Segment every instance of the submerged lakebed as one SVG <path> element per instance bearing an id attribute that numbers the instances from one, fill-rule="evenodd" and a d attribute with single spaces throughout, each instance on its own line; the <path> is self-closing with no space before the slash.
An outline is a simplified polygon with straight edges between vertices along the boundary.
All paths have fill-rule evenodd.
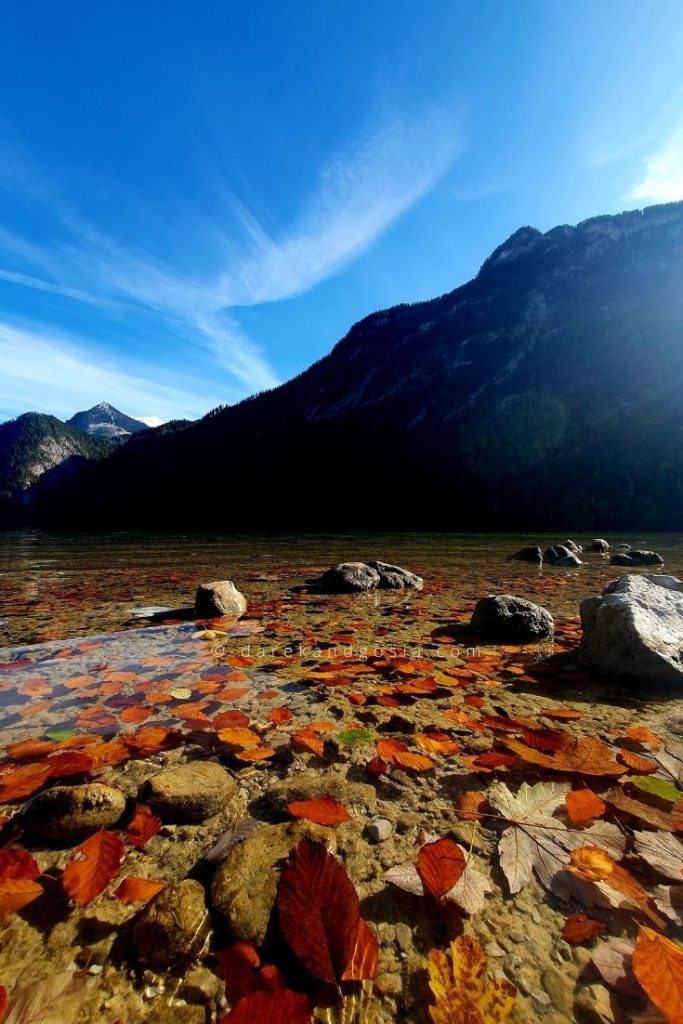
<path id="1" fill-rule="evenodd" d="M 579 602 L 625 571 L 600 554 L 585 554 L 583 567 L 569 570 L 507 561 L 508 555 L 526 544 L 560 541 L 556 535 L 401 535 L 265 537 L 90 535 L 63 537 L 38 533 L 0 534 L 0 741 L 6 761 L 0 765 L 0 784 L 25 768 L 25 781 L 2 806 L 4 848 L 28 850 L 39 866 L 42 894 L 0 922 L 0 981 L 11 993 L 71 971 L 83 983 L 74 1009 L 57 1008 L 55 1020 L 213 1022 L 227 1013 L 218 952 L 258 931 L 253 919 L 227 920 L 205 856 L 237 817 L 261 822 L 241 849 L 253 849 L 253 863 L 238 865 L 247 889 L 269 874 L 267 828 L 290 829 L 292 802 L 324 797 L 342 804 L 350 818 L 318 829 L 339 855 L 360 899 L 361 913 L 379 941 L 379 961 L 374 983 L 345 982 L 346 1007 L 316 1010 L 320 1020 L 428 1021 L 427 954 L 466 932 L 481 941 L 491 978 L 503 973 L 517 989 L 512 1021 L 603 1020 L 613 1000 L 627 1011 L 648 1005 L 637 985 L 626 997 L 611 992 L 590 956 L 610 937 L 628 942 L 634 937 L 633 909 L 562 899 L 533 875 L 515 892 L 501 867 L 499 844 L 506 825 L 499 809 L 475 821 L 455 812 L 462 793 L 549 783 L 606 793 L 628 781 L 627 766 L 600 774 L 551 770 L 511 755 L 506 739 L 530 744 L 536 726 L 552 749 L 552 732 L 600 739 L 614 758 L 622 748 L 644 759 L 683 733 L 683 698 L 621 686 L 583 672 L 574 660 L 580 637 Z M 213 761 L 225 766 L 236 784 L 228 808 L 199 822 L 166 821 L 141 846 L 126 840 L 124 864 L 101 894 L 82 904 L 67 897 L 60 880 L 77 842 L 52 843 L 20 835 L 13 820 L 33 793 L 49 786 L 103 782 L 122 791 L 128 807 L 113 830 L 123 837 L 150 780 L 164 769 Z M 133 935 L 146 901 L 127 902 L 114 892 L 129 875 L 172 886 L 190 879 L 204 887 L 211 923 L 200 957 L 162 967 L 146 963 Z M 394 886 L 384 874 L 416 859 L 420 833 L 453 837 L 468 853 L 472 888 L 479 890 L 471 912 Z M 467 627 L 476 600 L 490 592 L 509 592 L 549 608 L 557 626 L 552 641 L 523 646 L 482 645 Z M 424 590 L 333 596 L 316 593 L 305 584 L 332 563 L 355 558 L 392 561 L 425 577 Z M 229 577 L 248 600 L 248 612 L 239 622 L 198 625 L 173 611 L 191 605 L 198 582 Z M 667 574 L 683 576 L 683 537 L 667 535 L 608 536 L 609 541 L 660 551 Z M 606 926 L 597 942 L 573 944 L 561 937 L 565 921 L 572 912 L 590 912 Z M 366 769 L 390 741 L 429 762 L 388 763 L 379 777 Z M 599 818 L 631 841 L 633 830 L 611 811 Z M 41 774 L 41 766 L 69 751 L 82 758 L 56 762 L 55 775 Z M 270 934 L 262 949 L 264 964 L 277 954 Z M 586 845 L 608 846 L 614 835 L 587 837 Z M 383 842 L 368 825 L 387 821 Z M 647 891 L 664 879 L 652 875 Z"/>

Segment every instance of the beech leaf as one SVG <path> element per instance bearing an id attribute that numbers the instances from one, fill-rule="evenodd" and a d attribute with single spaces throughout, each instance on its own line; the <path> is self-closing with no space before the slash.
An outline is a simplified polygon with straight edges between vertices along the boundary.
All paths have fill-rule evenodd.
<path id="1" fill-rule="evenodd" d="M 326 797 L 290 802 L 287 806 L 288 812 L 295 817 L 304 818 L 318 824 L 326 826 L 340 823 L 344 821 L 351 820 L 351 816 L 343 805 L 334 799 Z"/>
<path id="2" fill-rule="evenodd" d="M 161 819 L 145 804 L 137 804 L 132 818 L 126 830 L 126 838 L 133 847 L 140 848 L 159 831 L 162 825 Z"/>
<path id="3" fill-rule="evenodd" d="M 311 1024 L 311 1008 L 308 996 L 283 987 L 252 992 L 239 1000 L 226 1016 L 222 1018 L 220 1024 L 281 1024 Z"/>
<path id="4" fill-rule="evenodd" d="M 469 915 L 479 912 L 484 908 L 487 894 L 494 892 L 494 887 L 488 878 L 474 868 L 471 857 L 467 857 L 467 850 L 457 844 L 465 860 L 465 867 L 460 877 L 453 887 L 443 895 L 442 901 L 451 903 Z M 416 865 L 409 862 L 394 867 L 385 872 L 383 880 L 417 896 L 424 896 L 424 886 Z"/>
<path id="5" fill-rule="evenodd" d="M 79 972 L 61 972 L 22 989 L 11 997 L 8 1007 L 8 1014 L 2 1024 L 54 1024 L 75 1019 L 79 1004 L 82 999 L 87 980 L 85 975 Z"/>
<path id="6" fill-rule="evenodd" d="M 647 927 L 642 927 L 639 933 L 638 940 L 633 957 L 633 970 L 636 978 L 651 1000 L 670 1024 L 679 1024 L 683 1019 L 683 946 L 658 933 Z"/>
<path id="7" fill-rule="evenodd" d="M 359 922 L 354 951 L 342 977 L 343 981 L 354 981 L 373 980 L 377 973 L 379 958 L 379 947 L 377 938 L 366 922 L 361 918 Z"/>
<path id="8" fill-rule="evenodd" d="M 279 880 L 276 903 L 280 927 L 288 945 L 312 975 L 322 981 L 338 986 L 352 958 L 355 949 L 360 917 L 359 903 L 354 887 L 342 865 L 320 844 L 305 837 L 292 852 Z"/>
<path id="9" fill-rule="evenodd" d="M 6 878 L 0 882 L 0 919 L 3 919 L 11 914 L 20 910 L 39 897 L 44 891 L 41 885 L 32 879 L 24 878 Z"/>
<path id="10" fill-rule="evenodd" d="M 437 900 L 441 899 L 457 882 L 464 871 L 466 860 L 461 848 L 452 840 L 446 837 L 438 839 L 433 842 L 426 842 L 419 848 L 417 860 L 417 870 L 425 888 Z"/>
<path id="11" fill-rule="evenodd" d="M 113 878 L 118 874 L 125 850 L 122 841 L 116 833 L 101 831 L 91 836 L 76 848 L 72 857 L 65 866 L 63 876 L 63 885 L 68 894 L 74 902 L 84 905 L 88 903 L 102 892 Z"/>
<path id="12" fill-rule="evenodd" d="M 168 883 L 134 876 L 127 876 L 121 882 L 113 894 L 123 903 L 128 904 L 140 901 L 148 901 L 164 889 Z"/>

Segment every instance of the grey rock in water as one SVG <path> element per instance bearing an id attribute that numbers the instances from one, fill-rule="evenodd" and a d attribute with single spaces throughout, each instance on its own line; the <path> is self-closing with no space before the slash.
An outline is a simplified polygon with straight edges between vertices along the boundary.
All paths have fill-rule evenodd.
<path id="1" fill-rule="evenodd" d="M 324 843 L 335 852 L 336 840 L 332 830 L 303 820 L 274 825 L 264 825 L 256 830 L 238 846 L 234 847 L 215 873 L 211 888 L 211 903 L 227 922 L 231 936 L 236 941 L 248 942 L 258 947 L 263 943 L 274 904 L 279 878 L 291 850 L 305 837 Z"/>
<path id="2" fill-rule="evenodd" d="M 543 561 L 543 555 L 540 547 L 536 546 L 529 546 L 521 549 L 508 557 L 512 560 L 516 560 L 536 564 L 541 564 Z"/>
<path id="3" fill-rule="evenodd" d="M 471 627 L 485 639 L 502 642 L 521 643 L 545 637 L 553 633 L 554 623 L 551 613 L 544 608 L 524 599 L 518 598 L 512 595 L 503 594 L 489 596 L 481 599 L 475 607 L 471 620 Z"/>
<path id="4" fill-rule="evenodd" d="M 389 839 L 393 833 L 394 829 L 393 825 L 388 819 L 382 818 L 376 818 L 366 826 L 366 832 L 369 839 L 375 843 L 380 843 Z"/>
<path id="5" fill-rule="evenodd" d="M 133 940 L 139 961 L 149 967 L 164 968 L 192 960 L 201 953 L 211 932 L 212 922 L 206 905 L 204 889 L 200 883 L 189 878 L 176 884 L 169 885 L 150 901 L 141 913 L 133 930 Z"/>
<path id="6" fill-rule="evenodd" d="M 61 842 L 81 840 L 101 829 L 111 827 L 122 817 L 126 806 L 126 798 L 120 789 L 99 782 L 72 786 L 55 786 L 33 797 L 24 808 L 21 815 L 21 823 L 24 830 L 30 837 L 48 842 Z"/>
<path id="7" fill-rule="evenodd" d="M 652 551 L 644 550 L 629 549 L 628 551 L 614 555 L 611 559 L 611 564 L 625 566 L 659 566 L 664 564 L 663 558 L 657 553 Z"/>
<path id="8" fill-rule="evenodd" d="M 579 655 L 583 664 L 612 676 L 629 680 L 632 685 L 651 683 L 683 687 L 683 582 L 672 576 L 651 574 L 643 575 L 628 574 L 614 581 L 603 590 L 603 596 L 590 598 L 581 603 L 583 634 Z"/>
<path id="9" fill-rule="evenodd" d="M 602 538 L 594 538 L 585 546 L 585 550 L 587 551 L 604 553 L 608 551 L 610 546 L 606 540 Z"/>
<path id="10" fill-rule="evenodd" d="M 553 565 L 558 568 L 573 568 L 578 567 L 584 564 L 580 558 L 574 553 L 570 553 L 570 554 L 556 560 Z"/>
<path id="11" fill-rule="evenodd" d="M 206 761 L 194 761 L 189 763 L 169 768 L 152 777 L 141 787 L 140 799 L 145 802 L 166 822 L 196 823 L 214 815 L 225 809 L 237 792 L 237 783 L 224 767 L 214 762 Z"/>
<path id="12" fill-rule="evenodd" d="M 559 559 L 567 557 L 573 553 L 563 544 L 550 545 L 544 552 L 543 557 L 544 561 L 552 564 L 558 561 Z"/>
<path id="13" fill-rule="evenodd" d="M 200 584 L 196 591 L 195 604 L 195 616 L 198 618 L 239 617 L 247 611 L 247 600 L 228 579 Z"/>
<path id="14" fill-rule="evenodd" d="M 317 588 L 326 593 L 340 593 L 381 589 L 393 589 L 410 588 L 421 590 L 424 582 L 422 578 L 401 567 L 378 561 L 367 562 L 344 562 L 330 568 L 318 579 Z"/>
<path id="15" fill-rule="evenodd" d="M 569 551 L 575 554 L 582 552 L 583 548 L 571 539 L 563 541 L 563 546 L 569 549 Z"/>

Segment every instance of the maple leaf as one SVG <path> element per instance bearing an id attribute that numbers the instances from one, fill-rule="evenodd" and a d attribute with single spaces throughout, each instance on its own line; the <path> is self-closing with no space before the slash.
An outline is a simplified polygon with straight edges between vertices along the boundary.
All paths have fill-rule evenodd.
<path id="1" fill-rule="evenodd" d="M 122 841 L 116 833 L 101 831 L 91 836 L 76 848 L 72 857 L 65 866 L 62 880 L 65 889 L 73 901 L 84 906 L 102 892 L 109 883 L 118 873 L 125 852 Z"/>
<path id="2" fill-rule="evenodd" d="M 511 893 L 517 893 L 530 882 L 534 871 L 545 888 L 564 896 L 565 892 L 560 874 L 569 861 L 568 851 L 585 844 L 596 836 L 617 856 L 621 856 L 625 848 L 625 841 L 617 827 L 605 822 L 598 822 L 589 829 L 569 829 L 559 819 L 552 817 L 553 812 L 563 805 L 569 789 L 564 783 L 543 782 L 530 786 L 523 782 L 516 795 L 512 794 L 503 782 L 493 783 L 488 792 L 489 803 L 511 824 L 500 839 L 498 847 L 501 867 L 506 875 Z"/>
<path id="3" fill-rule="evenodd" d="M 326 797 L 290 802 L 287 806 L 288 811 L 295 817 L 304 818 L 320 825 L 328 826 L 351 820 L 351 816 L 343 805 L 334 799 Z"/>
<path id="4" fill-rule="evenodd" d="M 322 981 L 338 986 L 353 956 L 357 938 L 360 916 L 358 899 L 353 885 L 342 865 L 320 844 L 305 837 L 293 850 L 282 873 L 277 890 L 276 905 L 281 930 L 290 948 L 313 976 Z"/>
<path id="5" fill-rule="evenodd" d="M 679 1024 L 683 1019 L 683 946 L 658 933 L 647 927 L 641 927 L 632 963 L 634 975 L 651 1000 L 670 1024 Z"/>
<path id="6" fill-rule="evenodd" d="M 485 904 L 487 894 L 495 890 L 489 879 L 473 868 L 472 859 L 464 848 L 458 844 L 454 844 L 464 859 L 464 867 L 459 877 L 453 886 L 441 896 L 441 901 L 453 904 L 466 913 L 471 915 L 482 910 Z M 416 896 L 424 896 L 425 888 L 417 865 L 408 862 L 395 866 L 384 873 L 384 880 Z M 422 846 L 429 845 L 427 841 L 439 838 L 421 834 Z"/>
<path id="7" fill-rule="evenodd" d="M 428 955 L 429 984 L 435 999 L 435 1005 L 429 1008 L 431 1020 L 435 1024 L 502 1024 L 509 1018 L 515 1002 L 516 990 L 510 982 L 503 978 L 490 979 L 486 973 L 487 959 L 479 942 L 471 936 L 463 935 L 451 942 L 450 957 L 441 950 L 431 949 Z"/>
<path id="8" fill-rule="evenodd" d="M 159 831 L 162 825 L 162 821 L 146 804 L 137 803 L 134 814 L 126 830 L 126 838 L 131 845 L 138 848 L 144 847 L 145 843 Z"/>

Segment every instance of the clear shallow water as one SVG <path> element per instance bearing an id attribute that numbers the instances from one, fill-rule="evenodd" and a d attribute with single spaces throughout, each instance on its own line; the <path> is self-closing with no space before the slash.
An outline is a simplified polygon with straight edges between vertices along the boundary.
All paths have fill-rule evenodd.
<path id="1" fill-rule="evenodd" d="M 554 614 L 574 618 L 581 598 L 599 591 L 608 580 L 624 571 L 610 566 L 608 558 L 587 553 L 584 568 L 570 571 L 536 567 L 507 561 L 505 557 L 527 543 L 547 544 L 562 539 L 554 535 L 485 534 L 285 535 L 273 537 L 248 536 L 107 534 L 67 536 L 33 532 L 0 532 L 0 646 L 13 646 L 145 626 L 137 611 L 151 606 L 177 608 L 192 605 L 195 588 L 200 581 L 230 577 L 252 603 L 293 598 L 290 591 L 338 560 L 377 558 L 403 565 L 425 577 L 426 587 L 419 599 L 426 612 L 439 616 L 464 607 L 486 592 L 509 590 L 546 604 Z M 665 559 L 664 571 L 677 575 L 683 574 L 683 535 L 615 535 L 607 538 L 613 546 L 621 542 L 660 551 Z M 369 607 L 385 604 L 391 598 L 376 594 L 364 599 Z M 305 604 L 290 608 L 295 620 Z M 588 538 L 576 534 L 577 543 Z"/>

